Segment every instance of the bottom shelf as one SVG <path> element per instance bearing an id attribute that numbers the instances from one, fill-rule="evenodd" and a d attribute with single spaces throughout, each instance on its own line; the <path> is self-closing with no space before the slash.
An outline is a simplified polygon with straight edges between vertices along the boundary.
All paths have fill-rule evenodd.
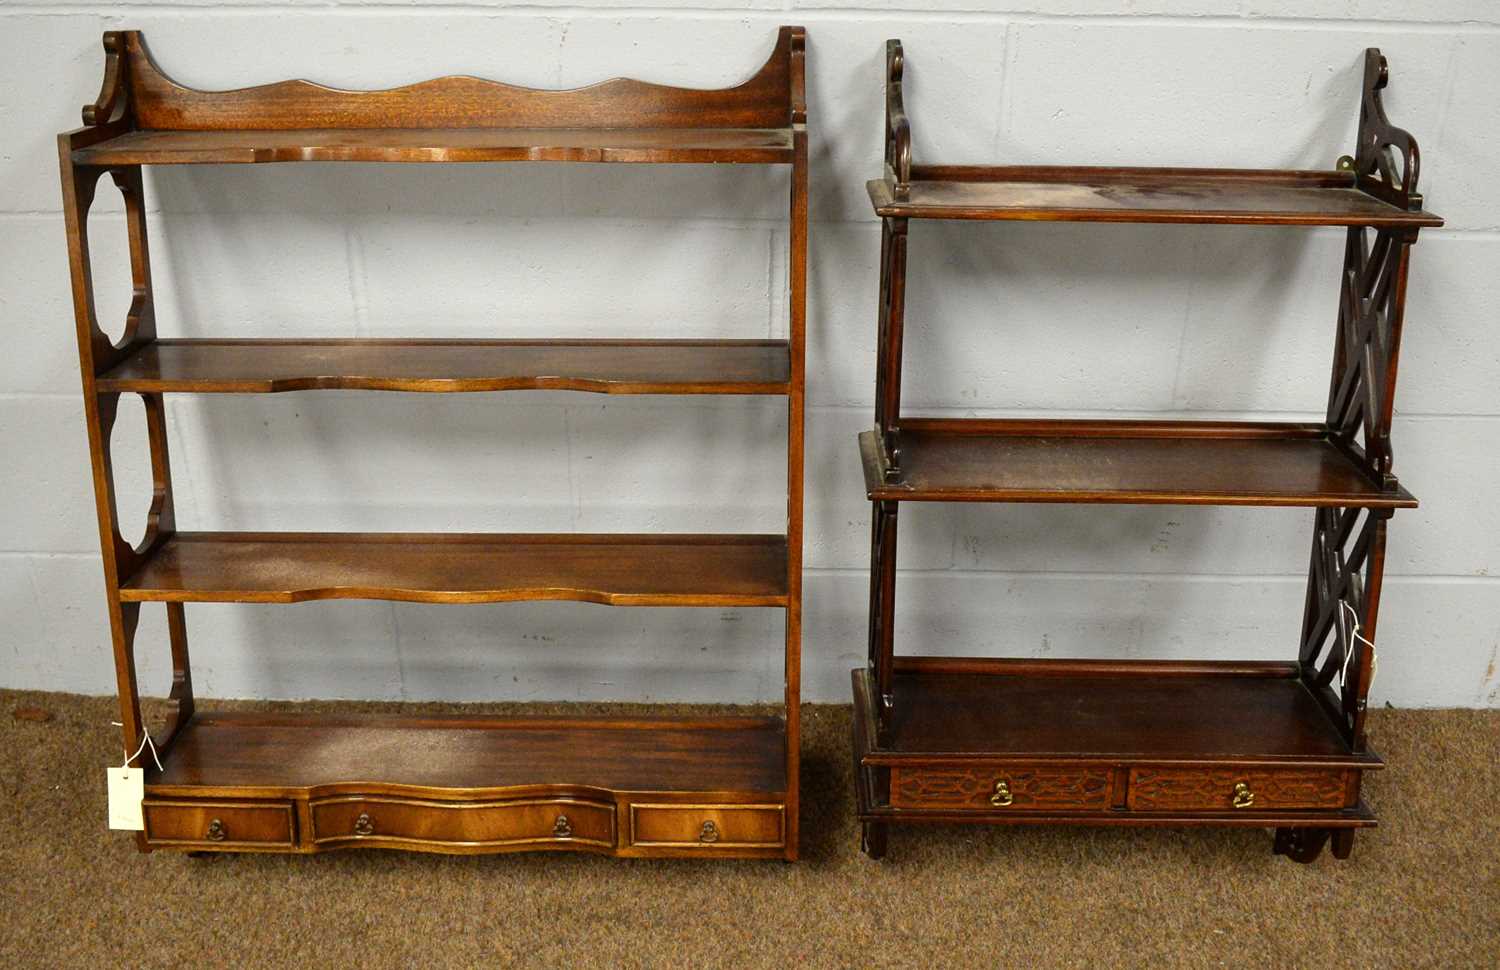
<path id="1" fill-rule="evenodd" d="M 853 670 L 855 767 L 859 818 L 868 826 L 891 822 L 1061 823 L 1147 825 L 1217 825 L 1343 829 L 1375 825 L 1375 816 L 1358 797 L 1362 772 L 1383 766 L 1375 753 L 1353 751 L 1290 664 L 1116 663 L 1077 661 L 1017 661 L 898 657 L 893 676 L 890 724 L 884 737 L 878 737 L 875 692 L 868 670 Z"/>
<path id="2" fill-rule="evenodd" d="M 468 854 L 546 849 L 628 856 L 796 857 L 786 825 L 786 735 L 781 719 L 755 717 L 661 718 L 317 716 L 311 713 L 199 713 L 180 730 L 164 753 L 162 771 L 147 773 L 143 846 L 208 851 L 313 852 L 357 846 Z"/>

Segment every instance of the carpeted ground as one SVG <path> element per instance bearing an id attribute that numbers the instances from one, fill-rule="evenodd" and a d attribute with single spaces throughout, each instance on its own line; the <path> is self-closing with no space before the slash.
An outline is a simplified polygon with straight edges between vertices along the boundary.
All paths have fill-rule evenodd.
<path id="1" fill-rule="evenodd" d="M 895 828 L 887 860 L 874 864 L 857 852 L 848 759 L 848 707 L 805 707 L 802 862 L 643 862 L 558 854 L 458 857 L 376 852 L 294 856 L 137 854 L 130 836 L 106 831 L 103 767 L 118 755 L 113 699 L 0 691 L 0 965 L 9 970 L 37 967 L 271 966 L 341 967 L 554 966 L 560 967 L 969 966 L 1000 967 L 1497 967 L 1500 952 L 1500 711 L 1377 711 L 1372 735 L 1389 768 L 1366 783 L 1383 825 L 1358 836 L 1352 859 L 1301 866 L 1270 854 L 1271 834 L 1261 831 L 1037 828 Z M 50 722 L 16 720 L 11 712 L 32 705 L 51 711 Z"/>

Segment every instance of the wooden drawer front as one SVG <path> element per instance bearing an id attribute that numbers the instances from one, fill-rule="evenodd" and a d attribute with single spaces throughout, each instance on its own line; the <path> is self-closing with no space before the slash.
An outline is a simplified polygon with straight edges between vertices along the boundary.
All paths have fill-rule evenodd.
<path id="1" fill-rule="evenodd" d="M 1110 773 L 1107 768 L 1060 766 L 1010 765 L 1002 763 L 972 767 L 938 768 L 913 768 L 893 767 L 891 771 L 891 805 L 898 808 L 975 810 L 1013 812 L 1038 811 L 1080 811 L 1105 810 L 1109 807 Z"/>
<path id="2" fill-rule="evenodd" d="M 735 805 L 721 804 L 631 804 L 631 844 L 638 846 L 696 847 L 709 850 L 731 848 L 770 848 L 783 846 L 785 841 L 784 806 L 776 804 Z"/>
<path id="3" fill-rule="evenodd" d="M 486 847 L 538 844 L 578 844 L 612 848 L 615 844 L 615 806 L 611 803 L 566 799 L 537 799 L 463 803 L 389 797 L 342 797 L 314 801 L 311 808 L 314 844 L 369 841 L 374 842 Z"/>
<path id="4" fill-rule="evenodd" d="M 1345 807 L 1347 772 L 1336 769 L 1135 768 L 1130 771 L 1127 805 L 1131 811 L 1162 811 L 1185 810 L 1223 811 L 1242 810 L 1248 812 L 1266 809 L 1335 809 Z"/>
<path id="5" fill-rule="evenodd" d="M 143 803 L 146 838 L 151 845 L 190 845 L 210 849 L 256 846 L 289 847 L 293 842 L 293 810 L 290 803 L 235 803 L 231 802 L 148 800 Z"/>

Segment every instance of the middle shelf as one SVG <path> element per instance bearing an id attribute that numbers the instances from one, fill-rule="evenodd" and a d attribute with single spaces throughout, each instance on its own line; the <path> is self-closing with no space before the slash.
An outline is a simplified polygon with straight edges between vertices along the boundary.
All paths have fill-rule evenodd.
<path id="1" fill-rule="evenodd" d="M 98 378 L 97 389 L 104 393 L 129 392 L 267 393 L 313 389 L 351 389 L 440 392 L 558 389 L 624 394 L 701 394 L 784 395 L 790 392 L 790 348 L 786 340 L 629 340 L 361 339 L 161 339 L 145 344 Z"/>
<path id="2" fill-rule="evenodd" d="M 568 600 L 625 606 L 786 607 L 788 599 L 787 542 L 783 535 L 735 534 L 643 534 L 282 533 L 182 532 L 169 535 L 147 552 L 144 561 L 120 586 L 121 601 L 288 603 L 326 599 L 372 599 L 438 603 L 473 603 L 530 600 Z"/>
<path id="3" fill-rule="evenodd" d="M 868 498 L 878 501 L 958 501 L 1079 502 L 1395 508 L 1416 507 L 1418 501 L 1400 485 L 1389 488 L 1376 481 L 1319 424 L 1226 422 L 942 419 L 903 419 L 898 432 L 899 473 L 893 475 L 874 431 L 859 436 Z"/>

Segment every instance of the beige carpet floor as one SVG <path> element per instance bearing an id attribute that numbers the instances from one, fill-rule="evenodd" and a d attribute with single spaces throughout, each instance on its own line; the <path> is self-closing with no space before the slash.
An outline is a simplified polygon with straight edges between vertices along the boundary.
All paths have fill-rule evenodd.
<path id="1" fill-rule="evenodd" d="M 1383 824 L 1358 836 L 1352 859 L 1301 865 L 1271 855 L 1268 831 L 1017 828 L 895 828 L 887 860 L 876 864 L 859 855 L 852 816 L 847 707 L 805 707 L 802 862 L 629 861 L 560 854 L 454 857 L 378 852 L 297 856 L 138 854 L 129 835 L 105 830 L 104 766 L 118 756 L 113 699 L 0 691 L 0 967 L 492 967 L 995 967 L 1500 967 L 1500 711 L 1378 711 L 1371 732 L 1389 767 L 1366 784 Z M 49 721 L 16 720 L 21 707 L 46 708 Z M 318 708 L 373 709 L 378 705 L 318 704 Z"/>

